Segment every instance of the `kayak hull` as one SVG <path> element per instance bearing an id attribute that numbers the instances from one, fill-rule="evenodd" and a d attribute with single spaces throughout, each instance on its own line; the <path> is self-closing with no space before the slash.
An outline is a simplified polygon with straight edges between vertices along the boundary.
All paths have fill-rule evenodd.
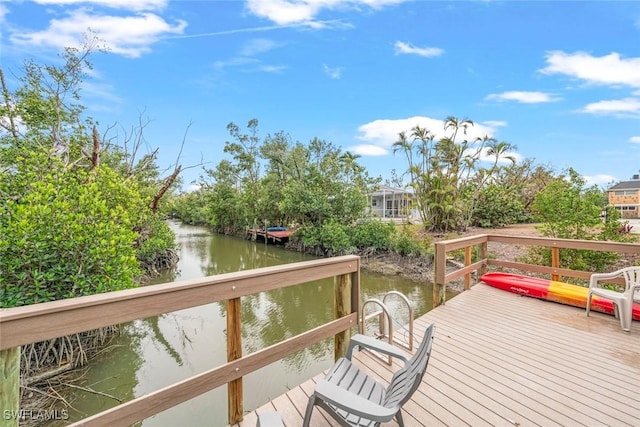
<path id="1" fill-rule="evenodd" d="M 510 292 L 531 297 L 577 307 L 586 308 L 586 304 L 588 295 L 588 288 L 581 286 L 545 279 L 508 273 L 494 272 L 481 275 L 481 280 L 490 286 Z M 610 314 L 614 314 L 614 306 L 612 302 L 594 295 L 592 298 L 591 310 Z M 640 320 L 640 304 L 635 303 L 633 307 L 633 311 L 632 315 L 634 320 Z"/>

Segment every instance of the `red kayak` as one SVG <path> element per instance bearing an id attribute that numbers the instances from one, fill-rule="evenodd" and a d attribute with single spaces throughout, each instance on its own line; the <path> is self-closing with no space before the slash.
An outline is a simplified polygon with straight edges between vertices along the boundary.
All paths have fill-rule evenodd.
<path id="1" fill-rule="evenodd" d="M 523 295 L 582 308 L 586 308 L 586 303 L 588 295 L 588 288 L 584 287 L 551 280 L 507 273 L 495 272 L 485 274 L 480 278 L 483 282 L 493 287 L 517 294 Z M 593 295 L 591 305 L 591 310 L 597 311 L 613 315 L 614 311 L 613 303 L 608 300 L 602 299 L 595 295 Z M 640 320 L 640 304 L 634 303 L 632 314 L 633 320 Z"/>

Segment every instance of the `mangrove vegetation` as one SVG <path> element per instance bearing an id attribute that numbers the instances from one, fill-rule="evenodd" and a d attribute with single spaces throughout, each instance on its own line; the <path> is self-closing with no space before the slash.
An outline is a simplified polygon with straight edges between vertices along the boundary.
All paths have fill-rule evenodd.
<path id="1" fill-rule="evenodd" d="M 174 234 L 160 215 L 160 200 L 175 187 L 181 167 L 177 162 L 164 177 L 156 163 L 157 151 L 140 155 L 144 122 L 120 141 L 109 136 L 109 129 L 100 135 L 97 120 L 86 116 L 81 97 L 82 84 L 91 68 L 90 55 L 100 49 L 94 41 L 88 41 L 82 48 L 67 48 L 61 55 L 59 65 L 42 65 L 28 60 L 20 75 L 10 74 L 16 88 L 10 88 L 4 70 L 0 69 L 2 96 L 0 114 L 0 308 L 9 308 L 135 287 L 156 269 L 173 265 L 176 261 Z M 100 351 L 118 329 L 113 327 L 23 346 L 21 368 L 24 388 L 33 396 L 47 397 L 50 393 L 31 386 L 84 364 L 92 355 Z"/>

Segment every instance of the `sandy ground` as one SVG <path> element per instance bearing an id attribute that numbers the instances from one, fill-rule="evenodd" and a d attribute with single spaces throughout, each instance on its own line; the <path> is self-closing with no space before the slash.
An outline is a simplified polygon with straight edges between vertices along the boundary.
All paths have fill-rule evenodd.
<path id="1" fill-rule="evenodd" d="M 519 224 L 501 228 L 489 229 L 472 229 L 468 232 L 461 235 L 488 234 L 496 234 L 513 236 L 534 237 L 541 237 L 542 235 L 539 230 L 536 229 L 537 224 Z M 515 245 L 492 242 L 488 242 L 488 251 L 494 258 L 504 260 L 513 261 L 527 253 L 527 247 Z"/>

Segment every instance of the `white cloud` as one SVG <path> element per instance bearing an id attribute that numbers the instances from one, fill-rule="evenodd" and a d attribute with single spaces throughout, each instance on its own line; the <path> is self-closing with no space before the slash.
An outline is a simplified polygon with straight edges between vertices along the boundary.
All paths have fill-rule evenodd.
<path id="1" fill-rule="evenodd" d="M 350 146 L 345 150 L 353 153 L 364 156 L 382 156 L 388 154 L 388 150 L 378 145 L 370 144 L 358 144 L 360 145 Z"/>
<path id="2" fill-rule="evenodd" d="M 287 69 L 288 68 L 287 66 L 279 65 L 264 65 L 259 67 L 259 70 L 262 71 L 270 73 L 279 73 Z"/>
<path id="3" fill-rule="evenodd" d="M 107 7 L 117 9 L 122 9 L 140 11 L 161 10 L 168 4 L 168 0 L 34 0 L 35 3 L 46 5 L 58 5 L 62 6 L 67 5 L 94 5 Z"/>
<path id="4" fill-rule="evenodd" d="M 223 61 L 221 60 L 213 62 L 213 66 L 216 70 L 221 71 L 226 68 L 231 67 L 237 67 L 251 65 L 258 65 L 260 61 L 258 59 L 246 57 L 236 57 Z"/>
<path id="5" fill-rule="evenodd" d="M 174 25 L 169 24 L 161 17 L 152 13 L 143 13 L 133 16 L 115 16 L 91 14 L 80 10 L 72 12 L 68 17 L 61 19 L 52 19 L 47 29 L 40 31 L 15 33 L 11 35 L 11 40 L 18 45 L 47 46 L 59 48 L 78 45 L 82 39 L 82 35 L 90 29 L 105 43 L 111 52 L 125 56 L 135 58 L 151 51 L 151 46 L 166 34 L 181 34 L 187 26 L 186 22 L 181 20 Z"/>
<path id="6" fill-rule="evenodd" d="M 362 134 L 357 138 L 364 141 L 369 145 L 376 146 L 387 151 L 398 139 L 398 133 L 405 131 L 408 135 L 411 129 L 417 125 L 430 131 L 435 135 L 435 141 L 450 134 L 444 131 L 444 121 L 422 116 L 415 116 L 410 118 L 400 119 L 380 119 L 361 125 L 357 130 Z M 489 136 L 493 135 L 494 129 L 484 124 L 476 123 L 475 125 L 468 128 L 465 136 L 462 131 L 458 133 L 457 142 L 466 139 L 472 141 L 478 137 Z"/>
<path id="7" fill-rule="evenodd" d="M 612 115 L 631 116 L 640 115 L 640 98 L 625 98 L 625 99 L 601 101 L 588 104 L 583 108 L 582 112 L 594 114 Z"/>
<path id="8" fill-rule="evenodd" d="M 332 79 L 340 79 L 341 77 L 343 68 L 342 67 L 338 67 L 332 68 L 330 67 L 325 64 L 323 64 L 322 68 L 325 74 L 331 78 Z"/>
<path id="9" fill-rule="evenodd" d="M 272 40 L 268 39 L 260 38 L 256 38 L 258 39 L 253 39 L 246 43 L 241 50 L 239 54 L 246 56 L 252 56 L 269 51 L 279 46 L 279 44 Z"/>
<path id="10" fill-rule="evenodd" d="M 212 66 L 216 71 L 221 72 L 228 68 L 236 68 L 243 72 L 256 72 L 279 73 L 287 69 L 288 67 L 284 65 L 263 64 L 259 59 L 245 56 L 239 56 L 224 60 L 215 61 Z"/>
<path id="11" fill-rule="evenodd" d="M 547 93 L 536 91 L 509 91 L 498 94 L 491 94 L 486 97 L 487 100 L 508 101 L 514 101 L 522 103 L 544 103 L 557 101 L 559 99 Z"/>
<path id="12" fill-rule="evenodd" d="M 301 22 L 310 21 L 318 12 L 321 6 L 308 2 L 290 2 L 286 0 L 249 0 L 246 7 L 254 14 L 260 17 L 266 18 L 280 25 L 284 25 Z"/>
<path id="13" fill-rule="evenodd" d="M 381 156 L 389 153 L 393 144 L 398 140 L 398 134 L 404 130 L 410 139 L 411 129 L 417 125 L 430 131 L 434 136 L 435 141 L 450 135 L 451 131 L 445 131 L 444 127 L 445 121 L 422 116 L 416 116 L 404 119 L 380 119 L 362 125 L 358 129 L 361 134 L 358 138 L 366 143 L 349 147 L 348 150 L 363 156 Z M 455 141 L 460 142 L 465 139 L 471 142 L 486 135 L 490 137 L 494 134 L 496 128 L 507 124 L 501 121 L 488 121 L 481 123 L 476 123 L 468 128 L 466 135 L 460 130 Z M 511 156 L 519 163 L 524 157 L 515 151 L 508 151 L 505 155 Z M 493 162 L 494 157 L 486 154 L 487 148 L 480 154 L 480 160 Z M 465 154 L 472 155 L 476 153 L 477 148 L 473 149 L 473 143 Z M 510 163 L 510 160 L 503 157 L 498 162 L 502 164 Z"/>
<path id="14" fill-rule="evenodd" d="M 9 9 L 2 3 L 0 3 L 0 24 L 5 22 L 6 16 L 9 12 Z"/>
<path id="15" fill-rule="evenodd" d="M 240 50 L 239 55 L 223 61 L 217 61 L 212 65 L 216 70 L 221 71 L 225 68 L 232 67 L 244 67 L 243 71 L 253 72 L 258 71 L 273 73 L 279 73 L 288 67 L 281 65 L 263 64 L 256 56 L 262 53 L 267 52 L 282 45 L 270 39 L 262 38 L 256 38 L 247 42 Z"/>
<path id="16" fill-rule="evenodd" d="M 187 186 L 185 192 L 189 193 L 192 192 L 200 190 L 202 187 L 202 185 L 198 183 L 193 182 Z"/>
<path id="17" fill-rule="evenodd" d="M 633 143 L 640 144 L 640 136 L 634 136 L 629 139 L 629 142 Z"/>
<path id="18" fill-rule="evenodd" d="M 13 123 L 9 116 L 0 116 L 0 135 L 8 135 L 10 131 L 6 129 L 11 129 L 11 125 L 13 124 L 15 131 L 20 135 L 24 135 L 27 131 L 27 127 L 21 117 L 13 117 Z"/>
<path id="19" fill-rule="evenodd" d="M 491 129 L 494 129 L 500 127 L 505 127 L 507 126 L 507 122 L 505 121 L 485 121 L 480 123 L 481 124 Z"/>
<path id="20" fill-rule="evenodd" d="M 350 8 L 357 8 L 363 6 L 375 9 L 379 9 L 385 6 L 401 3 L 406 0 L 248 0 L 246 6 L 250 12 L 260 17 L 268 19 L 279 25 L 287 25 L 295 23 L 307 23 L 312 26 L 317 26 L 314 22 L 317 15 L 324 10 L 332 10 Z"/>
<path id="21" fill-rule="evenodd" d="M 119 96 L 115 94 L 115 88 L 111 84 L 105 83 L 97 83 L 89 81 L 83 81 L 82 86 L 82 90 L 85 95 L 95 98 L 101 99 L 107 101 L 111 103 L 122 103 L 123 99 Z"/>
<path id="22" fill-rule="evenodd" d="M 117 90 L 111 84 L 86 80 L 82 82 L 83 99 L 92 111 L 109 112 L 117 111 L 124 100 L 117 94 Z"/>
<path id="23" fill-rule="evenodd" d="M 421 56 L 426 57 L 432 57 L 441 55 L 445 52 L 443 49 L 431 47 L 418 47 L 411 44 L 399 41 L 396 41 L 394 45 L 395 51 L 395 55 L 406 54 L 412 54 Z"/>
<path id="24" fill-rule="evenodd" d="M 546 56 L 547 66 L 539 71 L 544 74 L 562 74 L 577 78 L 593 84 L 614 85 L 623 85 L 636 88 L 640 87 L 640 57 L 632 58 L 621 58 L 620 54 L 614 52 L 604 56 L 596 57 L 584 52 L 577 52 L 572 54 L 559 51 L 548 52 Z"/>
<path id="25" fill-rule="evenodd" d="M 610 184 L 618 180 L 614 177 L 610 175 L 602 174 L 595 174 L 597 175 L 589 176 L 583 176 L 583 177 L 588 185 L 595 185 Z"/>

